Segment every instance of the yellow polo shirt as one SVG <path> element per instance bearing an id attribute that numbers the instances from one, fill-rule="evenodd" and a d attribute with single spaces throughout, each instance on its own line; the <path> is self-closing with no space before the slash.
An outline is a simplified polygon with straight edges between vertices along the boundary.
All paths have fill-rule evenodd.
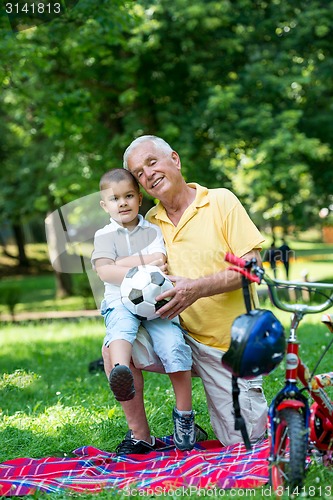
<path id="1" fill-rule="evenodd" d="M 260 249 L 264 239 L 235 195 L 230 191 L 224 188 L 208 189 L 195 183 L 190 183 L 196 190 L 196 196 L 194 202 L 186 209 L 177 226 L 170 221 L 162 204 L 160 202 L 147 213 L 146 218 L 151 222 L 161 227 L 166 246 L 169 274 L 186 277 L 194 279 L 215 273 L 225 269 L 230 265 L 223 260 L 227 251 L 240 257 L 253 249 Z M 193 338 L 202 343 L 223 350 L 227 350 L 230 343 L 230 328 L 235 317 L 245 312 L 245 308 L 242 289 L 199 299 L 181 314 L 181 324 Z"/>

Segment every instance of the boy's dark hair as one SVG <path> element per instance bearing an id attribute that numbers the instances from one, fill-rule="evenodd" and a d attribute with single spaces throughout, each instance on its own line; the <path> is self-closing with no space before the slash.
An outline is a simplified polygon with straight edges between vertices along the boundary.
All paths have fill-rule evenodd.
<path id="1" fill-rule="evenodd" d="M 103 174 L 100 180 L 99 187 L 101 191 L 105 189 L 109 188 L 111 182 L 119 182 L 123 180 L 127 180 L 127 181 L 131 182 L 136 191 L 140 191 L 139 184 L 136 179 L 129 171 L 122 168 L 117 168 L 109 171 Z"/>

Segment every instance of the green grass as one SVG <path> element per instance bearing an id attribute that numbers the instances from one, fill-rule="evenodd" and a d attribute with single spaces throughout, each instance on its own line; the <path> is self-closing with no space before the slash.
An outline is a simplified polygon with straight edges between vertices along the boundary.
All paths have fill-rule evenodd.
<path id="1" fill-rule="evenodd" d="M 56 322 L 39 325 L 8 326 L 3 328 L 1 336 L 1 365 L 3 374 L 0 380 L 0 389 L 2 393 L 2 442 L 6 441 L 6 449 L 0 447 L 0 461 L 16 457 L 18 448 L 22 456 L 42 456 L 46 454 L 57 455 L 70 452 L 83 444 L 90 444 L 108 450 L 114 450 L 116 445 L 127 430 L 120 406 L 116 403 L 109 390 L 105 375 L 101 372 L 91 374 L 87 371 L 89 362 L 100 356 L 100 349 L 104 331 L 102 321 L 82 321 L 77 323 Z M 146 392 L 152 396 L 147 400 L 147 410 L 153 434 L 170 434 L 172 430 L 171 414 L 174 402 L 174 397 L 168 377 L 145 373 L 147 378 Z M 196 406 L 199 424 L 206 425 L 207 415 L 202 389 L 196 396 Z M 161 404 L 157 408 L 163 408 L 156 412 L 156 400 L 160 400 Z M 196 388 L 201 386 L 200 380 L 195 380 Z"/>
<path id="2" fill-rule="evenodd" d="M 74 322 L 57 322 L 37 324 L 8 325 L 3 328 L 0 335 L 1 370 L 0 383 L 1 402 L 0 441 L 0 462 L 18 457 L 70 456 L 75 449 L 84 445 L 91 445 L 104 450 L 113 451 L 126 432 L 127 426 L 120 407 L 110 393 L 104 374 L 100 371 L 91 375 L 88 371 L 89 362 L 99 357 L 104 328 L 101 320 Z M 145 372 L 145 396 L 147 413 L 153 435 L 162 436 L 172 433 L 172 420 L 171 415 L 174 399 L 169 377 Z M 301 328 L 300 335 L 302 342 L 301 352 L 311 369 L 314 363 L 314 353 L 319 353 L 330 338 L 323 325 L 314 325 L 318 318 L 310 317 Z M 215 438 L 210 426 L 203 388 L 200 379 L 193 379 L 194 405 L 197 423 L 208 431 L 209 438 Z M 307 476 L 306 487 L 317 485 L 331 485 L 333 481 L 333 472 L 321 466 L 312 466 Z M 263 383 L 268 403 L 283 384 L 283 369 L 280 365 Z M 33 498 L 57 499 L 68 498 L 69 494 L 37 494 Z M 321 367 L 321 371 L 331 369 L 331 357 L 327 356 Z M 114 492 L 107 491 L 99 494 L 98 498 L 105 499 L 114 497 Z M 71 498 L 96 498 L 96 496 L 70 494 Z"/>
<path id="3" fill-rule="evenodd" d="M 17 296 L 15 302 L 14 313 L 40 311 L 94 309 L 96 306 L 86 274 L 73 274 L 71 278 L 73 283 L 73 295 L 65 298 L 57 298 L 56 293 L 56 278 L 49 260 L 47 249 L 47 244 L 30 244 L 26 245 L 26 252 L 31 264 L 29 268 L 17 267 L 18 261 L 8 257 L 0 246 L 0 321 L 2 313 L 8 314 L 9 310 L 6 295 L 6 291 L 14 289 Z M 7 250 L 11 255 L 16 255 L 17 251 L 14 245 L 8 245 Z"/>
<path id="4" fill-rule="evenodd" d="M 100 372 L 88 374 L 88 363 L 99 357 L 101 343 L 104 333 L 104 326 L 101 320 L 76 322 L 26 323 L 11 325 L 3 323 L 0 335 L 0 392 L 1 396 L 0 411 L 0 462 L 20 456 L 38 457 L 71 455 L 74 449 L 89 444 L 102 449 L 112 451 L 127 431 L 127 426 L 120 407 L 111 396 L 104 374 Z M 86 300 L 79 295 L 60 300 L 55 298 L 55 279 L 45 261 L 45 245 L 29 246 L 36 266 L 29 275 L 15 275 L 12 268 L 6 275 L 6 266 L 12 265 L 12 261 L 4 260 L 0 254 L 0 267 L 2 271 L 0 291 L 9 286 L 18 285 L 20 289 L 20 299 L 15 307 L 16 312 L 28 311 L 65 310 L 86 308 Z M 291 238 L 287 241 L 296 253 L 296 259 L 291 264 L 291 279 L 300 280 L 306 268 L 312 281 L 327 280 L 333 283 L 333 246 L 321 243 L 315 240 L 295 240 Z M 174 402 L 173 392 L 168 377 L 145 373 L 146 389 L 146 407 L 152 433 L 160 436 L 172 433 L 171 413 Z M 300 329 L 302 344 L 301 351 L 311 370 L 316 356 L 330 338 L 321 324 L 314 331 L 313 323 L 319 320 L 318 316 L 311 316 Z M 200 379 L 193 379 L 194 404 L 197 422 L 208 431 L 209 438 L 215 438 L 210 426 L 203 388 Z M 307 476 L 306 487 L 321 485 L 331 486 L 333 482 L 332 470 L 313 464 Z M 282 366 L 265 379 L 264 386 L 268 403 L 283 385 L 283 370 Z M 56 499 L 69 498 L 69 493 L 57 494 L 36 494 L 34 498 Z M 332 370 L 330 353 L 321 366 L 320 371 Z M 114 498 L 116 492 L 106 491 L 97 496 L 102 499 Z M 272 309 L 287 326 L 289 315 Z M 84 495 L 70 494 L 71 498 L 96 498 L 96 495 Z M 284 278 L 283 268 L 278 265 L 278 278 Z M 0 312 L 8 312 L 7 306 L 0 303 Z M 272 307 L 268 302 L 262 302 L 264 306 Z M 245 496 L 244 491 L 240 491 L 239 496 Z M 262 496 L 259 488 L 256 496 Z M 224 496 L 229 497 L 227 491 Z"/>
<path id="5" fill-rule="evenodd" d="M 92 309 L 96 308 L 96 304 L 91 293 L 88 298 L 80 294 L 80 284 L 87 281 L 85 275 L 79 276 L 73 276 L 74 290 L 74 295 L 69 297 L 61 298 L 56 298 L 56 282 L 54 273 L 47 274 L 34 276 L 12 276 L 7 278 L 3 278 L 0 283 L 0 314 L 9 312 L 8 307 L 5 300 L 1 300 L 1 292 L 7 290 L 12 287 L 19 288 L 19 298 L 15 306 L 15 313 L 43 311 L 79 310 L 88 308 Z"/>

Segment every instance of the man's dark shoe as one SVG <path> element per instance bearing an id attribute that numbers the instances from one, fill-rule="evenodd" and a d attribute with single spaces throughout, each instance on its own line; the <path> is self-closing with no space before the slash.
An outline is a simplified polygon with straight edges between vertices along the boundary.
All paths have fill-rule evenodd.
<path id="1" fill-rule="evenodd" d="M 93 361 L 89 363 L 88 367 L 88 371 L 91 373 L 95 371 L 104 371 L 104 363 L 103 358 L 99 358 L 99 359 Z"/>
<path id="2" fill-rule="evenodd" d="M 196 442 L 204 441 L 208 439 L 208 435 L 206 431 L 201 427 L 197 424 L 196 423 L 194 424 L 195 430 L 195 434 Z"/>
<path id="3" fill-rule="evenodd" d="M 116 364 L 112 370 L 109 377 L 109 384 L 111 389 L 117 401 L 127 401 L 133 399 L 135 395 L 134 381 L 133 376 L 131 370 L 127 366 L 123 365 Z"/>
<path id="4" fill-rule="evenodd" d="M 126 435 L 124 440 L 116 447 L 116 455 L 139 454 L 146 454 L 157 449 L 155 448 L 156 444 L 155 439 L 152 435 L 152 442 L 151 444 L 147 442 L 142 440 L 138 440 L 134 439 L 133 434 L 131 430 L 129 430 Z"/>

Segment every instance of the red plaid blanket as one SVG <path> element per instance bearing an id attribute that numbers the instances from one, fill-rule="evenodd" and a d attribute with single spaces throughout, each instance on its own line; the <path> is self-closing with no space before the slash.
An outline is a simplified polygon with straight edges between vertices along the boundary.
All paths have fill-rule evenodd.
<path id="1" fill-rule="evenodd" d="M 242 444 L 222 448 L 218 441 L 205 441 L 197 444 L 191 452 L 181 452 L 173 448 L 164 451 L 162 447 L 170 443 L 169 437 L 158 440 L 162 449 L 145 455 L 130 455 L 117 457 L 114 453 L 106 452 L 90 446 L 85 446 L 74 451 L 74 457 L 49 457 L 40 459 L 20 458 L 0 463 L 0 496 L 18 496 L 31 495 L 37 490 L 52 493 L 65 489 L 80 492 L 99 492 L 103 489 L 110 488 L 127 490 L 128 494 L 142 490 L 149 494 L 160 493 L 181 488 L 197 493 L 201 488 L 222 489 L 258 487 L 268 482 L 268 469 L 267 465 L 268 447 L 267 439 L 254 446 L 252 451 L 248 452 Z"/>

